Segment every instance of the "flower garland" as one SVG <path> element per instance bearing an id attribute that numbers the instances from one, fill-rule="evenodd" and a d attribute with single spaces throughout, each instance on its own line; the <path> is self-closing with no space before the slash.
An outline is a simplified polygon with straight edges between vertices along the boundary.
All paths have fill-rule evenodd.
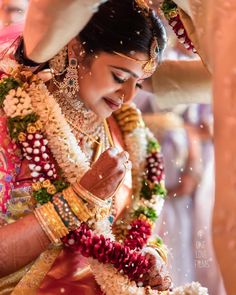
<path id="1" fill-rule="evenodd" d="M 160 147 L 153 135 L 145 126 L 142 120 L 141 113 L 133 106 L 129 107 L 125 106 L 115 113 L 115 115 L 118 123 L 125 136 L 124 135 L 126 145 L 134 150 L 134 153 L 130 152 L 130 158 L 133 164 L 133 183 L 135 184 L 134 199 L 131 209 L 125 219 L 126 223 L 122 220 L 118 220 L 114 228 L 114 232 L 118 240 L 122 241 L 132 249 L 142 249 L 146 244 L 151 235 L 153 225 L 161 212 L 166 194 L 164 183 L 163 159 L 160 153 Z M 126 131 L 127 127 L 125 123 L 128 119 L 131 128 L 136 128 L 131 133 Z M 132 156 L 138 154 L 137 158 L 132 158 Z"/>
<path id="2" fill-rule="evenodd" d="M 171 0 L 164 0 L 161 5 L 161 9 L 170 26 L 171 26 L 173 30 L 180 42 L 184 45 L 187 50 L 191 50 L 194 54 L 195 53 L 197 52 L 185 29 L 183 24 L 180 18 L 178 6 Z"/>
<path id="3" fill-rule="evenodd" d="M 8 125 L 10 134 L 13 140 L 18 144 L 22 151 L 24 156 L 29 162 L 29 166 L 33 180 L 33 194 L 38 203 L 42 204 L 49 201 L 55 193 L 62 191 L 69 184 L 78 179 L 78 175 L 82 176 L 89 167 L 88 161 L 78 145 L 58 105 L 52 95 L 50 95 L 44 83 L 35 75 L 20 68 L 19 68 L 10 75 L 12 76 L 4 77 L 1 81 L 0 86 L 3 90 L 0 94 L 0 101 L 8 118 Z M 133 277 L 139 280 L 141 275 L 146 272 L 146 268 L 140 262 L 140 275 Z M 61 174 L 57 173 L 56 164 L 63 170 Z M 135 140 L 134 145 L 139 146 L 140 141 Z M 137 224 L 135 222 L 130 226 L 136 228 Z M 135 252 L 128 258 L 130 259 L 137 254 Z M 137 210 L 145 214 L 145 210 Z M 138 260 L 142 260 L 142 256 L 138 256 Z M 144 243 L 139 244 L 141 249 Z M 150 236 L 150 229 L 147 234 Z M 42 127 L 47 125 L 47 129 Z M 149 188 L 151 193 L 153 188 Z M 121 270 L 126 272 L 125 268 Z"/>
<path id="4" fill-rule="evenodd" d="M 59 192 L 84 174 L 89 167 L 89 163 L 77 143 L 63 115 L 59 106 L 52 95 L 50 95 L 44 83 L 37 76 L 25 71 L 20 67 L 9 76 L 3 77 L 0 83 L 0 104 L 8 117 L 8 128 L 13 141 L 17 143 L 21 149 L 25 158 L 29 161 L 29 167 L 33 181 L 33 194 L 38 203 L 42 204 L 49 201 L 55 193 Z M 127 148 L 130 144 L 129 140 L 133 139 L 134 146 L 141 146 L 140 157 L 134 163 L 143 163 L 144 171 L 140 174 L 138 166 L 133 175 L 143 178 L 142 186 L 136 190 L 135 202 L 130 216 L 131 224 L 128 232 L 131 236 L 123 236 L 124 246 L 112 241 L 101 235 L 92 237 L 89 230 L 83 225 L 65 239 L 65 243 L 72 248 L 76 245 L 84 256 L 92 256 L 91 265 L 96 279 L 105 292 L 109 294 L 107 281 L 100 277 L 100 268 L 107 269 L 112 277 L 112 282 L 122 281 L 120 288 L 116 289 L 115 294 L 145 294 L 146 289 L 134 283 L 142 283 L 142 278 L 151 263 L 140 253 L 131 251 L 130 247 L 134 249 L 141 249 L 147 241 L 151 233 L 152 222 L 157 218 L 156 208 L 163 204 L 163 197 L 165 196 L 163 168 L 159 152 L 159 146 L 147 129 L 141 128 L 148 144 L 146 150 L 147 164 L 141 154 L 145 153 L 144 144 L 142 145 L 136 134 L 137 128 L 132 128 L 133 132 L 125 136 Z M 113 239 L 106 221 L 104 221 L 108 230 L 106 235 Z M 112 263 L 113 265 L 102 266 L 101 262 Z M 163 262 L 159 252 L 156 257 Z M 75 237 L 72 244 L 71 235 Z M 127 292 L 121 293 L 125 287 Z M 136 120 L 138 125 L 141 120 Z M 57 167 L 61 170 L 59 174 Z M 130 267 L 126 268 L 128 262 Z M 130 156 L 134 158 L 134 153 Z M 148 169 L 146 174 L 144 169 Z"/>

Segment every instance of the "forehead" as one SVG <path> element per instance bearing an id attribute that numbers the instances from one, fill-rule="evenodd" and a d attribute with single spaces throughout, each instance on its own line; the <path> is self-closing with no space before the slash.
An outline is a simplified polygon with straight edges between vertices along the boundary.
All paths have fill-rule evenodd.
<path id="1" fill-rule="evenodd" d="M 20 9 L 26 9 L 28 4 L 28 1 L 26 0 L 4 0 L 0 1 L 1 3 L 2 1 L 2 4 L 16 7 Z"/>
<path id="2" fill-rule="evenodd" d="M 126 69 L 135 74 L 138 78 L 139 79 L 144 79 L 150 77 L 151 75 L 144 72 L 143 67 L 143 63 L 138 62 L 134 60 L 114 54 L 102 52 L 103 53 L 98 54 L 96 59 L 98 64 L 103 64 L 109 66 L 113 66 L 117 68 L 122 68 Z M 146 54 L 139 52 L 132 52 L 132 54 L 127 54 L 127 57 L 128 56 L 141 61 L 145 61 L 149 58 Z"/>

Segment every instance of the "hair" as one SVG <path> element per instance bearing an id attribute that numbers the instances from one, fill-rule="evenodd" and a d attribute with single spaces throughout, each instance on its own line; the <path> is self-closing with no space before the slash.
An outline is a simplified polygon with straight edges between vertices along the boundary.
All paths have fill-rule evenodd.
<path id="1" fill-rule="evenodd" d="M 104 52 L 111 53 L 114 51 L 129 55 L 130 52 L 141 52 L 149 55 L 151 43 L 154 37 L 156 37 L 158 42 L 158 62 L 160 62 L 166 43 L 166 33 L 163 25 L 160 19 L 156 15 L 154 11 L 150 9 L 147 16 L 144 12 L 136 3 L 134 0 L 109 0 L 100 6 L 98 12 L 95 13 L 89 22 L 79 34 L 78 36 L 83 45 L 86 52 L 89 53 L 95 53 Z"/>

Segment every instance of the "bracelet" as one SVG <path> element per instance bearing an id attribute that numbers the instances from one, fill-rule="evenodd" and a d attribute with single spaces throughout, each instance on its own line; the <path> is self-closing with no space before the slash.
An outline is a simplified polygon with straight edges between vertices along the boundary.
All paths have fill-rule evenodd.
<path id="1" fill-rule="evenodd" d="M 159 246 L 155 244 L 150 243 L 146 246 L 152 248 L 155 250 L 165 263 L 167 263 L 168 259 L 168 250 L 164 248 L 166 247 L 162 246 Z"/>
<path id="2" fill-rule="evenodd" d="M 53 196 L 52 201 L 53 204 L 55 209 L 59 215 L 62 220 L 64 224 L 68 229 L 73 231 L 74 230 L 78 228 L 81 224 L 81 223 L 78 219 L 74 214 L 70 208 L 70 207 L 67 202 L 63 197 L 62 195 L 58 194 L 57 194 Z"/>
<path id="3" fill-rule="evenodd" d="M 73 187 L 69 187 L 66 189 L 64 189 L 62 193 L 64 198 L 68 203 L 72 211 L 81 222 L 85 222 L 90 218 L 94 216 L 94 213 L 88 209 L 88 208 L 84 202 L 78 197 L 72 188 Z"/>
<path id="4" fill-rule="evenodd" d="M 56 210 L 51 202 L 49 202 L 40 207 L 35 209 L 34 213 L 40 224 L 42 228 L 52 242 L 57 243 L 61 238 L 66 236 L 69 232 L 68 230 L 62 221 Z"/>
<path id="5" fill-rule="evenodd" d="M 43 230 L 46 234 L 51 242 L 55 244 L 59 244 L 61 243 L 60 239 L 55 236 L 52 232 L 48 226 L 46 222 L 41 215 L 41 213 L 40 215 L 37 209 L 36 211 L 35 209 L 34 214 L 36 218 Z"/>
<path id="6" fill-rule="evenodd" d="M 78 183 L 76 183 L 78 182 L 74 183 L 72 187 L 77 194 L 83 199 L 89 203 L 95 206 L 100 207 L 107 207 L 107 202 L 97 197 L 88 191 Z"/>

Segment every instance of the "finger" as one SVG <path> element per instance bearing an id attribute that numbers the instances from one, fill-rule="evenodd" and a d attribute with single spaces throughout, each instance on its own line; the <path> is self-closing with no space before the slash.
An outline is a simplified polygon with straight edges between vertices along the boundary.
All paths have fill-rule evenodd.
<path id="1" fill-rule="evenodd" d="M 171 284 L 171 278 L 168 276 L 167 276 L 163 278 L 161 276 L 161 280 L 155 279 L 151 281 L 151 285 L 154 290 L 163 291 L 168 290 L 170 288 Z"/>
<path id="2" fill-rule="evenodd" d="M 110 148 L 101 154 L 99 158 L 83 176 L 80 181 L 82 186 L 86 187 L 88 189 L 98 182 L 99 180 L 105 176 L 105 173 L 109 173 L 118 163 L 118 159 L 114 158 L 118 155 L 119 151 L 115 148 Z"/>
<path id="3" fill-rule="evenodd" d="M 129 153 L 127 151 L 123 151 L 119 153 L 118 156 L 121 162 L 124 162 L 122 163 L 129 161 Z"/>
<path id="4" fill-rule="evenodd" d="M 127 168 L 124 164 L 122 165 L 121 165 L 119 169 L 117 169 L 115 173 L 108 176 L 104 178 L 100 179 L 100 181 L 91 188 L 91 191 L 101 198 L 105 199 L 110 197 L 113 196 L 123 181 L 127 171 L 127 169 L 129 169 L 130 165 L 128 164 L 127 163 Z"/>
<path id="5" fill-rule="evenodd" d="M 114 195 L 122 183 L 127 172 L 131 169 L 132 165 L 130 161 L 123 163 L 123 165 L 120 165 L 120 168 L 116 170 L 116 172 L 104 178 L 101 178 L 99 182 L 95 184 L 96 185 L 90 189 L 95 193 L 95 194 L 101 198 L 105 199 L 110 197 Z"/>
<path id="6" fill-rule="evenodd" d="M 121 152 L 118 154 L 110 149 L 96 162 L 86 176 L 90 178 L 91 187 L 96 184 L 102 179 L 104 179 L 108 176 L 112 175 L 117 171 L 124 168 L 123 166 L 124 164 L 127 171 L 129 171 L 130 170 L 132 166 L 130 161 L 128 161 L 129 157 L 129 154 L 125 151 Z"/>

